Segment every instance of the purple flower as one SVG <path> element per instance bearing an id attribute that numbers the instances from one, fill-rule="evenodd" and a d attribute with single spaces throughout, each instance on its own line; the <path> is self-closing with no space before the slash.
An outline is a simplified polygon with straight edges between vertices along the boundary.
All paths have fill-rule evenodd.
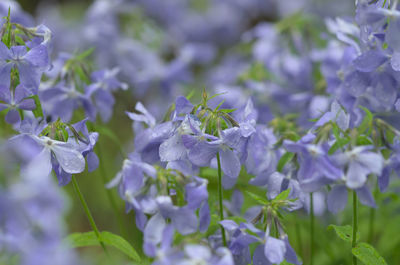
<path id="1" fill-rule="evenodd" d="M 229 182 L 228 186 L 231 186 L 231 181 L 235 182 L 239 174 L 241 168 L 241 164 L 238 156 L 235 152 L 241 136 L 241 130 L 237 127 L 233 127 L 221 131 L 219 139 L 208 141 L 206 140 L 204 134 L 200 134 L 196 136 L 186 135 L 183 136 L 184 145 L 189 149 L 188 157 L 191 162 L 197 166 L 208 166 L 213 158 L 219 153 L 221 164 L 221 168 L 224 173 L 225 184 Z M 208 136 L 210 138 L 214 137 Z"/>
<path id="2" fill-rule="evenodd" d="M 250 180 L 250 184 L 261 186 L 266 184 L 268 180 L 268 176 L 273 173 L 276 169 L 277 164 L 279 156 L 279 151 L 274 149 L 274 145 L 277 141 L 276 137 L 271 129 L 264 127 L 260 125 L 256 125 L 256 132 L 250 136 L 247 146 L 247 151 L 248 155 L 245 163 L 246 167 L 248 173 L 256 175 L 256 177 Z"/>
<path id="3" fill-rule="evenodd" d="M 76 144 L 76 149 L 80 151 L 84 157 L 86 157 L 88 165 L 88 171 L 91 172 L 95 170 L 98 167 L 99 163 L 99 159 L 95 153 L 94 150 L 94 146 L 96 145 L 99 135 L 97 132 L 89 132 L 87 128 L 86 123 L 88 119 L 85 119 L 81 121 L 72 125 L 74 129 L 78 132 L 82 133 L 85 143 L 84 141 L 83 143 L 81 138 L 77 145 L 76 143 L 77 143 L 76 139 L 72 139 L 71 144 Z M 69 132 L 70 136 L 74 136 L 73 132 Z"/>
<path id="4" fill-rule="evenodd" d="M 43 135 L 47 129 L 52 130 L 56 128 L 45 128 L 46 124 L 38 123 L 35 119 L 27 118 L 21 123 L 20 134 L 14 137 L 9 140 L 11 145 L 18 153 L 27 152 L 31 154 L 27 161 L 22 165 L 21 174 L 25 177 L 31 179 L 48 177 L 53 168 L 59 180 L 60 185 L 64 185 L 70 182 L 71 174 L 81 173 L 85 168 L 85 156 L 89 159 L 91 151 L 93 153 L 93 147 L 96 142 L 98 134 L 94 133 L 89 134 L 86 128 L 83 128 L 85 120 L 75 125 L 77 129 L 84 134 L 88 133 L 85 140 L 82 136 L 78 136 L 70 130 L 65 130 L 69 135 L 67 142 L 55 140 L 47 136 Z M 49 126 L 58 126 L 51 123 Z"/>
<path id="5" fill-rule="evenodd" d="M 343 130 L 347 130 L 349 127 L 350 118 L 348 114 L 345 113 L 345 112 L 337 101 L 336 100 L 332 102 L 330 111 L 327 112 L 320 117 L 313 127 L 315 129 L 320 127 L 324 125 L 330 121 L 337 123 L 338 127 L 342 129 Z"/>
<path id="6" fill-rule="evenodd" d="M 93 83 L 86 87 L 86 94 L 89 98 L 93 95 L 95 105 L 103 121 L 103 122 L 107 122 L 111 118 L 113 105 L 114 107 L 115 100 L 111 92 L 115 91 L 120 88 L 125 90 L 128 88 L 126 84 L 119 81 L 116 76 L 120 70 L 118 68 L 114 68 L 110 70 L 103 70 L 97 71 L 92 73 L 91 78 Z"/>
<path id="7" fill-rule="evenodd" d="M 1 232 L 0 245 L 2 253 L 2 261 L 11 265 L 18 256 L 18 264 L 25 265 L 39 264 L 48 265 L 56 263 L 61 265 L 74 264 L 80 264 L 75 252 L 71 248 L 67 248 L 62 242 L 66 235 L 62 216 L 64 216 L 66 207 L 66 200 L 51 178 L 43 178 L 28 179 L 13 175 L 13 184 L 7 187 L 7 189 L 0 188 L 0 228 Z M 52 257 L 50 262 L 48 256 Z"/>
<path id="8" fill-rule="evenodd" d="M 167 196 L 159 196 L 155 199 L 159 210 L 164 219 L 170 219 L 174 227 L 180 234 L 185 235 L 190 234 L 196 232 L 198 226 L 198 222 L 196 214 L 195 209 L 191 209 L 190 204 L 182 207 L 175 206 L 172 202 L 171 197 Z"/>
<path id="9" fill-rule="evenodd" d="M 310 192 L 317 191 L 321 186 L 333 181 L 340 179 L 342 177 L 343 173 L 328 155 L 328 147 L 319 145 L 299 142 L 295 143 L 291 141 L 285 140 L 284 145 L 288 151 L 296 153 L 298 156 L 298 160 L 301 165 L 297 174 L 300 184 L 305 192 Z"/>
<path id="10" fill-rule="evenodd" d="M 263 233 L 262 231 L 258 229 L 252 224 L 242 223 L 239 225 L 235 222 L 231 220 L 224 220 L 219 222 L 224 228 L 226 232 L 228 232 L 229 237 L 228 238 L 229 245 L 228 246 L 235 260 L 236 264 L 247 264 L 251 263 L 251 258 L 249 249 L 249 245 L 257 242 L 261 242 L 261 239 L 258 237 L 262 237 Z"/>
<path id="11" fill-rule="evenodd" d="M 52 169 L 52 157 L 57 161 L 60 166 L 66 173 L 73 174 L 81 173 L 85 168 L 85 160 L 83 156 L 80 152 L 76 150 L 72 144 L 55 140 L 45 136 L 27 135 L 30 137 L 42 148 L 39 154 L 32 158 L 32 159 L 23 169 L 23 175 L 28 176 L 31 178 L 40 178 L 47 177 L 50 173 Z"/>
<path id="12" fill-rule="evenodd" d="M 269 229 L 268 227 L 265 236 L 264 255 L 269 262 L 275 264 L 279 264 L 285 260 L 291 263 L 298 265 L 303 264 L 299 261 L 298 261 L 296 253 L 290 245 L 287 235 L 280 238 L 271 237 L 269 234 Z"/>
<path id="13" fill-rule="evenodd" d="M 184 119 L 181 124 L 177 127 L 170 137 L 161 144 L 159 149 L 160 161 L 164 162 L 168 162 L 187 159 L 187 149 L 184 144 L 185 141 L 190 134 L 199 133 L 201 124 L 197 117 L 193 115 L 186 115 Z"/>
<path id="14" fill-rule="evenodd" d="M 170 136 L 174 129 L 173 122 L 165 122 L 160 124 L 156 124 L 156 120 L 147 110 L 142 104 L 143 103 L 138 102 L 134 109 L 140 113 L 126 112 L 126 113 L 134 122 L 134 129 L 136 134 L 135 141 L 135 148 L 137 153 L 141 155 L 141 158 L 145 161 L 150 163 L 154 163 L 160 160 L 159 151 L 160 144 L 166 140 Z"/>
<path id="15" fill-rule="evenodd" d="M 342 211 L 346 207 L 348 200 L 348 195 L 347 186 L 340 184 L 335 185 L 329 193 L 327 198 L 327 202 L 328 210 L 333 213 L 336 214 Z M 357 195 L 360 202 L 365 205 L 376 209 L 376 204 L 372 194 L 368 186 L 364 185 L 363 187 L 355 189 Z"/>
<path id="16" fill-rule="evenodd" d="M 0 60 L 2 61 L 0 67 L 0 84 L 6 86 L 6 87 L 10 86 L 10 74 L 13 67 L 17 68 L 19 72 L 19 78 L 22 85 L 23 85 L 33 93 L 36 95 L 40 80 L 42 74 L 49 65 L 49 61 L 47 49 L 46 45 L 39 45 L 33 48 L 27 52 L 27 48 L 24 46 L 14 46 L 9 49 L 5 44 L 1 42 L 0 45 Z"/>
<path id="17" fill-rule="evenodd" d="M 344 177 L 346 182 L 346 186 L 353 189 L 361 188 L 366 183 L 368 174 L 372 173 L 377 175 L 381 174 L 383 168 L 384 160 L 380 153 L 376 153 L 369 151 L 373 148 L 369 146 L 357 146 L 351 150 L 346 152 L 334 155 L 334 160 L 341 166 L 346 166 L 347 170 Z"/>
<path id="18" fill-rule="evenodd" d="M 135 210 L 139 210 L 145 213 L 152 214 L 156 211 L 156 205 L 153 196 L 153 188 L 145 187 L 146 180 L 150 178 L 155 180 L 156 176 L 156 169 L 152 166 L 144 162 L 142 162 L 138 154 L 131 154 L 129 159 L 124 160 L 122 169 L 111 182 L 107 184 L 107 188 L 111 188 L 115 186 L 119 185 L 119 192 L 121 197 L 128 202 L 127 210 L 134 208 Z M 149 195 L 145 193 L 149 191 Z"/>
<path id="19" fill-rule="evenodd" d="M 165 220 L 169 219 L 177 231 L 183 234 L 193 233 L 199 229 L 203 231 L 207 228 L 210 220 L 209 210 L 207 201 L 208 197 L 207 186 L 207 181 L 201 178 L 185 176 L 175 170 L 171 171 L 160 169 L 162 173 L 158 173 L 154 167 L 146 163 L 141 161 L 139 154 L 131 154 L 129 159 L 125 160 L 122 169 L 112 181 L 107 185 L 108 189 L 119 184 L 119 191 L 120 195 L 127 203 L 127 210 L 134 209 L 137 217 L 144 214 L 155 215 L 160 214 Z M 177 206 L 176 201 L 182 194 L 183 191 L 186 204 L 182 206 Z M 140 229 L 144 229 L 147 221 L 143 219 L 136 223 Z M 186 184 L 184 189 L 180 188 L 182 181 Z M 195 215 L 199 209 L 199 218 Z M 157 182 L 162 185 L 156 185 Z"/>
<path id="20" fill-rule="evenodd" d="M 189 244 L 184 247 L 185 258 L 175 264 L 182 265 L 188 265 L 205 264 L 228 265 L 234 265 L 233 257 L 230 252 L 225 248 L 221 247 L 215 250 L 215 254 L 209 247 L 201 245 Z"/>
<path id="21" fill-rule="evenodd" d="M 5 119 L 7 123 L 14 124 L 20 122 L 20 115 L 17 109 L 24 110 L 34 110 L 36 107 L 34 100 L 27 98 L 30 94 L 23 85 L 18 85 L 15 90 L 13 94 L 7 86 L 0 85 L 0 111 L 4 110 L 8 110 Z"/>
<path id="22" fill-rule="evenodd" d="M 53 87 L 45 89 L 40 91 L 40 98 L 42 102 L 44 108 L 47 113 L 57 119 L 58 117 L 67 122 L 71 120 L 74 110 L 82 106 L 90 120 L 94 121 L 96 117 L 96 111 L 90 98 L 86 95 L 82 93 L 76 88 L 74 84 L 67 83 L 64 81 L 62 81 Z"/>

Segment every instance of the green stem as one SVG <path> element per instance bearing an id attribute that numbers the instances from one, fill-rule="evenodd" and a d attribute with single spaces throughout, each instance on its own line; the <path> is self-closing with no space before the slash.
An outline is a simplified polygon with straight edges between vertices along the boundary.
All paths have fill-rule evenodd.
<path id="1" fill-rule="evenodd" d="M 100 233 L 97 227 L 93 217 L 84 198 L 82 193 L 81 192 L 77 182 L 74 175 L 72 175 L 72 183 L 77 194 L 83 207 L 90 224 L 100 244 L 105 252 L 107 253 L 106 248 L 102 240 L 101 241 Z"/>
<path id="2" fill-rule="evenodd" d="M 118 207 L 111 190 L 106 188 L 106 194 L 114 212 L 115 217 L 116 216 L 120 232 L 120 233 L 126 237 L 128 235 L 124 225 L 123 226 L 123 221 L 119 212 Z M 104 185 L 108 182 L 106 175 L 106 171 L 103 162 L 104 164 L 103 154 L 101 151 L 100 143 L 99 142 L 96 146 L 98 152 L 97 153 L 99 157 L 100 162 L 99 165 L 100 174 Z"/>
<path id="3" fill-rule="evenodd" d="M 370 209 L 369 222 L 369 226 L 368 243 L 370 243 L 371 244 L 373 240 L 374 236 L 374 229 L 375 213 L 375 209 L 373 208 Z"/>
<path id="4" fill-rule="evenodd" d="M 313 265 L 314 255 L 314 208 L 313 197 L 313 193 L 311 192 L 309 196 L 310 200 L 310 239 L 311 243 L 310 252 L 310 265 Z"/>
<path id="5" fill-rule="evenodd" d="M 358 226 L 357 228 L 358 223 L 357 208 L 358 207 L 357 204 L 358 204 L 357 195 L 355 190 L 353 190 L 353 231 L 352 244 L 352 248 L 356 247 L 357 239 L 357 234 Z M 353 255 L 353 265 L 357 265 L 357 257 Z"/>
<path id="6" fill-rule="evenodd" d="M 278 219 L 274 218 L 275 230 L 275 237 L 278 238 L 279 238 L 279 230 L 277 220 Z"/>
<path id="7" fill-rule="evenodd" d="M 223 197 L 222 184 L 222 180 L 221 165 L 219 153 L 217 153 L 216 158 L 217 156 L 218 170 L 218 187 L 219 201 L 220 219 L 221 221 L 224 220 L 223 205 Z M 227 245 L 225 233 L 225 231 L 222 225 L 220 225 L 221 227 L 222 238 L 224 246 L 226 247 Z"/>
<path id="8" fill-rule="evenodd" d="M 295 222 L 295 227 L 296 237 L 298 245 L 298 250 L 301 256 L 303 256 L 304 255 L 302 245 L 302 241 L 303 243 L 302 239 L 300 227 L 298 223 L 299 222 Z"/>

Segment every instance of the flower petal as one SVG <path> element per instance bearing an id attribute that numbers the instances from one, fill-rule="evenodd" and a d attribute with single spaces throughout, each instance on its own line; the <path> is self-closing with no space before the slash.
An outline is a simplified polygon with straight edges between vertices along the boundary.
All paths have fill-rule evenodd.
<path id="1" fill-rule="evenodd" d="M 159 150 L 160 159 L 162 162 L 166 162 L 178 160 L 182 160 L 186 155 L 187 150 L 186 149 L 182 141 L 182 136 L 178 133 L 176 133 L 176 134 L 169 138 L 160 145 Z"/>
<path id="2" fill-rule="evenodd" d="M 53 151 L 55 155 L 57 160 L 62 168 L 66 173 L 74 174 L 83 172 L 85 168 L 85 160 L 82 154 L 66 144 L 60 144 L 56 143 L 51 146 L 51 150 Z"/>
<path id="3" fill-rule="evenodd" d="M 26 99 L 24 100 L 18 104 L 18 108 L 22 109 L 23 110 L 32 110 L 36 109 L 36 105 L 34 100 L 32 99 Z"/>
<path id="4" fill-rule="evenodd" d="M 357 69 L 358 70 L 362 72 L 372 72 L 387 60 L 386 56 L 381 52 L 377 50 L 370 50 L 362 54 L 354 60 L 354 64 Z"/>
<path id="5" fill-rule="evenodd" d="M 51 151 L 47 148 L 43 148 L 43 150 L 30 161 L 21 171 L 21 175 L 29 179 L 35 179 L 33 180 L 43 179 L 48 177 L 50 173 L 52 168 L 51 159 Z"/>
<path id="6" fill-rule="evenodd" d="M 162 233 L 165 227 L 166 227 L 166 223 L 164 219 L 159 212 L 150 218 L 150 219 L 146 225 L 146 226 L 143 233 L 144 241 L 149 243 L 153 243 L 156 244 L 161 242 L 162 238 Z"/>
<path id="7" fill-rule="evenodd" d="M 4 60 L 11 59 L 11 55 L 10 51 L 6 45 L 2 42 L 0 42 L 0 59 Z"/>
<path id="8" fill-rule="evenodd" d="M 285 242 L 282 240 L 269 236 L 266 239 L 266 241 L 264 249 L 264 253 L 267 259 L 272 263 L 280 264 L 280 263 L 284 261 L 284 257 L 286 250 Z"/>
<path id="9" fill-rule="evenodd" d="M 378 207 L 377 206 L 375 202 L 374 198 L 370 190 L 367 185 L 364 185 L 364 186 L 358 189 L 356 189 L 356 192 L 361 203 L 367 206 L 374 208 Z"/>
<path id="10" fill-rule="evenodd" d="M 99 159 L 97 155 L 93 152 L 89 152 L 86 157 L 88 165 L 88 172 L 92 172 L 98 168 L 99 164 Z"/>
<path id="11" fill-rule="evenodd" d="M 204 232 L 208 229 L 211 220 L 210 211 L 209 207 L 208 202 L 204 202 L 199 211 L 199 231 L 203 233 Z"/>
<path id="12" fill-rule="evenodd" d="M 233 151 L 228 148 L 222 148 L 219 152 L 220 156 L 221 164 L 222 171 L 228 176 L 232 178 L 237 178 L 240 172 L 241 166 L 240 162 L 237 156 Z"/>
<path id="13" fill-rule="evenodd" d="M 191 148 L 188 155 L 189 160 L 194 164 L 201 167 L 208 166 L 211 160 L 211 159 L 215 157 L 218 150 L 218 146 L 217 145 L 213 145 L 205 141 L 200 141 Z"/>
<path id="14" fill-rule="evenodd" d="M 400 52 L 394 52 L 391 59 L 391 65 L 393 69 L 393 70 L 398 71 L 400 71 Z"/>
<path id="15" fill-rule="evenodd" d="M 360 153 L 357 160 L 365 167 L 367 168 L 373 173 L 380 175 L 382 171 L 384 162 L 383 156 L 379 154 L 371 152 L 363 152 L 365 153 Z"/>
<path id="16" fill-rule="evenodd" d="M 329 193 L 327 199 L 328 210 L 331 212 L 336 214 L 344 209 L 346 205 L 348 200 L 348 196 L 347 189 L 344 185 L 335 185 Z"/>
<path id="17" fill-rule="evenodd" d="M 37 67 L 43 67 L 47 65 L 48 65 L 49 61 L 47 49 L 45 45 L 38 45 L 30 50 L 24 57 L 28 62 Z"/>
<path id="18" fill-rule="evenodd" d="M 0 85 L 0 101 L 2 101 L 6 103 L 11 103 L 11 96 L 9 87 L 4 85 Z"/>
<path id="19" fill-rule="evenodd" d="M 198 225 L 197 217 L 195 211 L 185 207 L 178 209 L 172 217 L 172 222 L 175 228 L 180 234 L 185 235 L 190 234 L 196 232 Z"/>
<path id="20" fill-rule="evenodd" d="M 18 85 L 15 89 L 14 95 L 14 99 L 16 103 L 18 103 L 22 101 L 22 100 L 30 95 L 29 91 L 22 85 Z"/>
<path id="21" fill-rule="evenodd" d="M 5 117 L 5 121 L 10 124 L 15 124 L 19 122 L 20 120 L 20 116 L 18 110 L 17 110 L 13 108 L 11 109 L 9 109 L 9 110 Z"/>
<path id="22" fill-rule="evenodd" d="M 39 70 L 26 63 L 19 63 L 17 66 L 19 71 L 19 75 L 21 84 L 25 86 L 29 89 L 35 94 L 39 85 L 41 74 Z"/>
<path id="23" fill-rule="evenodd" d="M 362 187 L 365 183 L 367 179 L 367 175 L 369 172 L 369 170 L 359 163 L 355 162 L 351 162 L 349 166 L 347 173 L 347 179 L 346 184 L 349 188 L 354 189 L 356 189 Z"/>
<path id="24" fill-rule="evenodd" d="M 272 265 L 272 264 L 266 257 L 264 253 L 264 250 L 262 245 L 259 245 L 255 250 L 253 256 L 253 265 Z"/>
<path id="25" fill-rule="evenodd" d="M 11 69 L 13 65 L 12 63 L 4 63 L 0 64 L 0 85 L 2 85 L 8 87 L 10 86 L 10 77 Z"/>

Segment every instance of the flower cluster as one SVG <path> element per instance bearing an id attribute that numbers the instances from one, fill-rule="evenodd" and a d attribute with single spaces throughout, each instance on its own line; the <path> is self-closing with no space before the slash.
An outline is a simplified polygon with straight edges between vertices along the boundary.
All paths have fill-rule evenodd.
<path id="1" fill-rule="evenodd" d="M 396 0 L 355 1 L 355 18 L 326 18 L 324 27 L 321 16 L 336 14 L 330 3 L 247 0 L 225 1 L 95 0 L 75 26 L 60 18 L 58 6 L 41 7 L 38 13 L 48 24 L 35 26 L 33 18 L 22 10 L 16 1 L 0 2 L 0 169 L 0 264 L 80 264 L 80 259 L 73 247 L 100 245 L 110 259 L 109 246 L 114 247 L 138 262 L 143 259 L 152 264 L 204 264 L 227 265 L 268 264 L 316 264 L 316 250 L 322 250 L 322 243 L 316 245 L 315 222 L 324 227 L 327 222 L 347 222 L 347 215 L 342 214 L 352 193 L 353 226 L 333 226 L 341 239 L 352 243 L 353 262 L 371 260 L 385 261 L 371 245 L 361 242 L 358 236 L 358 203 L 372 208 L 369 223 L 369 243 L 374 244 L 374 218 L 379 206 L 395 202 L 396 182 L 400 173 L 400 133 L 397 122 L 400 102 L 400 6 Z M 101 181 L 121 229 L 121 235 L 99 230 L 74 175 L 85 174 L 85 168 L 101 178 L 91 178 L 91 183 Z M 63 220 L 68 199 L 61 189 L 70 184 L 74 188 L 87 216 L 92 231 L 68 235 Z M 124 231 L 123 212 L 115 201 L 112 192 L 117 192 L 125 207 L 126 214 L 133 212 L 139 236 L 131 239 Z M 106 152 L 113 156 L 113 146 L 120 152 L 111 162 L 104 159 L 103 136 L 112 143 Z M 309 221 L 309 242 L 301 238 L 300 227 Z M 128 117 L 132 124 L 133 138 L 125 139 L 124 133 L 131 135 Z M 290 221 L 286 216 L 296 220 L 295 236 Z M 130 244 L 138 241 L 140 256 Z M 331 252 L 332 264 L 347 262 L 335 259 Z M 122 112 L 134 105 L 134 110 Z"/>

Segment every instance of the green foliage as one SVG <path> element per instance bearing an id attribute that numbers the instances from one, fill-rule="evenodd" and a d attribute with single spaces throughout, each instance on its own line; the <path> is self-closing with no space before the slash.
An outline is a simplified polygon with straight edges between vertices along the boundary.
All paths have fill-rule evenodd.
<path id="1" fill-rule="evenodd" d="M 339 238 L 347 242 L 352 242 L 352 237 L 353 239 L 352 233 L 353 235 L 353 230 L 351 226 L 349 225 L 341 226 L 333 225 L 333 224 L 328 226 L 328 230 L 334 230 Z M 359 235 L 357 232 L 357 236 L 356 240 L 358 241 L 359 239 Z"/>
<path id="2" fill-rule="evenodd" d="M 295 155 L 295 153 L 290 152 L 286 152 L 280 159 L 278 162 L 277 166 L 277 170 L 278 172 L 282 172 L 283 169 L 286 164 L 292 160 Z"/>
<path id="3" fill-rule="evenodd" d="M 357 146 L 362 145 L 371 145 L 374 143 L 371 140 L 371 139 L 364 135 L 359 135 L 356 139 L 356 144 Z"/>
<path id="4" fill-rule="evenodd" d="M 351 138 L 345 137 L 347 138 L 338 138 L 335 142 L 331 147 L 328 152 L 329 155 L 331 155 L 335 153 L 338 149 L 342 148 L 349 143 L 350 139 Z"/>
<path id="5" fill-rule="evenodd" d="M 33 111 L 32 111 L 34 115 L 36 118 L 41 117 L 43 118 L 44 116 L 40 100 L 38 96 L 39 95 L 34 95 L 30 97 L 28 97 L 34 100 L 36 107 Z"/>
<path id="6" fill-rule="evenodd" d="M 365 113 L 366 114 L 360 125 L 357 129 L 358 133 L 361 134 L 362 134 L 368 130 L 372 128 L 374 115 L 366 108 L 361 106 L 360 107 Z"/>
<path id="7" fill-rule="evenodd" d="M 80 53 L 75 56 L 75 60 L 82 61 L 86 59 L 95 51 L 95 48 L 93 47 L 90 48 Z"/>
<path id="8" fill-rule="evenodd" d="M 128 256 L 135 261 L 140 261 L 140 257 L 134 248 L 122 237 L 112 233 L 105 231 L 100 233 L 100 237 L 101 241 L 105 244 L 113 247 L 119 250 Z M 93 230 L 92 232 L 78 233 L 74 233 L 69 235 L 65 240 L 70 246 L 75 248 L 78 247 L 97 246 L 101 246 Z"/>
<path id="9" fill-rule="evenodd" d="M 272 201 L 275 202 L 282 201 L 287 199 L 290 193 L 290 189 L 287 189 L 283 191 L 275 197 Z"/>
<path id="10" fill-rule="evenodd" d="M 206 237 L 207 237 L 213 234 L 219 229 L 220 229 L 220 223 L 219 225 L 220 218 L 217 214 L 213 213 L 215 214 L 211 214 L 210 224 L 206 232 L 205 233 Z"/>
<path id="11" fill-rule="evenodd" d="M 4 34 L 2 38 L 2 42 L 9 48 L 11 47 L 11 40 L 12 28 L 12 24 L 10 18 L 11 8 L 9 7 L 8 11 L 8 15 L 5 17 L 4 18 L 6 21 L 6 26 L 5 24 L 6 31 L 5 29 L 6 34 Z"/>
<path id="12" fill-rule="evenodd" d="M 383 257 L 381 257 L 377 251 L 370 245 L 366 243 L 361 243 L 356 245 L 352 250 L 353 255 L 355 256 L 366 265 L 387 265 L 387 264 Z"/>
<path id="13" fill-rule="evenodd" d="M 247 194 L 256 201 L 260 204 L 265 205 L 269 204 L 269 201 L 262 197 L 258 195 L 248 191 L 246 191 Z"/>
<path id="14" fill-rule="evenodd" d="M 271 74 L 266 68 L 263 63 L 259 62 L 255 62 L 242 74 L 239 77 L 239 81 L 253 80 L 259 82 L 271 79 Z"/>

